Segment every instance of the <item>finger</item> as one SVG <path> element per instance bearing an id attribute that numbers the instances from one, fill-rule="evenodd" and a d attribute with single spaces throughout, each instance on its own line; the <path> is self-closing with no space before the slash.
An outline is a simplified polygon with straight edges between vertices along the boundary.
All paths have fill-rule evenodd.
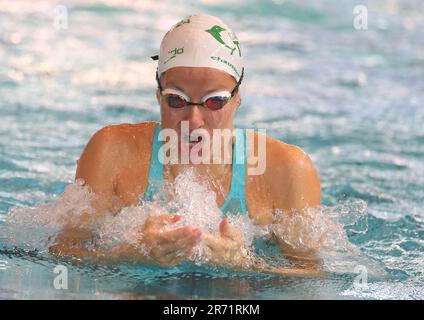
<path id="1" fill-rule="evenodd" d="M 164 243 L 175 242 L 179 240 L 180 239 L 187 237 L 200 237 L 202 233 L 199 229 L 187 226 L 168 231 L 159 233 L 159 243 Z"/>
<path id="2" fill-rule="evenodd" d="M 203 238 L 207 247 L 213 251 L 217 252 L 225 250 L 226 245 L 226 241 L 223 239 L 212 235 L 207 233 L 203 233 Z"/>
<path id="3" fill-rule="evenodd" d="M 189 235 L 176 241 L 172 243 L 166 244 L 161 245 L 162 250 L 162 254 L 166 255 L 178 252 L 179 251 L 183 251 L 192 249 L 195 246 L 199 243 L 201 239 L 201 235 Z"/>
<path id="4" fill-rule="evenodd" d="M 195 246 L 196 248 L 197 243 L 193 243 L 183 248 L 181 248 L 175 251 L 172 251 L 164 255 L 164 259 L 167 261 L 173 261 L 178 263 L 191 257 L 191 256 L 194 252 Z"/>
<path id="5" fill-rule="evenodd" d="M 182 244 L 179 246 L 174 245 L 176 244 L 171 245 L 157 246 L 152 251 L 152 255 L 154 260 L 161 265 L 168 266 L 172 266 L 177 264 L 188 259 L 193 253 L 195 247 L 201 239 L 195 240 L 191 239 L 186 243 Z"/>
<path id="6" fill-rule="evenodd" d="M 148 217 L 145 223 L 145 228 L 153 228 L 151 227 L 157 228 L 161 228 L 169 224 L 171 224 L 175 223 L 180 220 L 181 220 L 182 216 L 177 214 L 178 215 L 171 215 L 166 214 L 162 215 L 155 215 Z"/>
<path id="7" fill-rule="evenodd" d="M 226 218 L 221 221 L 220 226 L 220 232 L 222 237 L 227 238 L 238 243 L 243 243 L 244 241 L 242 234 L 237 229 L 230 225 L 227 218 Z"/>

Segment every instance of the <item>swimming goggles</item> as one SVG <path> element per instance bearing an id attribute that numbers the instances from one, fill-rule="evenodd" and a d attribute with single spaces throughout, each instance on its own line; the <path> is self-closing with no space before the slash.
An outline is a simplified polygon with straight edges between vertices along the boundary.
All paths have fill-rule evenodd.
<path id="1" fill-rule="evenodd" d="M 194 105 L 199 105 L 214 111 L 222 109 L 229 101 L 235 94 L 242 81 L 244 73 L 244 69 L 243 67 L 241 76 L 239 80 L 236 85 L 231 92 L 227 91 L 220 91 L 214 92 L 202 98 L 200 103 L 191 102 L 188 96 L 184 93 L 178 90 L 169 88 L 163 89 L 161 85 L 159 80 L 158 73 L 156 73 L 156 79 L 161 96 L 165 100 L 169 107 L 177 109 L 183 108 L 187 106 Z"/>

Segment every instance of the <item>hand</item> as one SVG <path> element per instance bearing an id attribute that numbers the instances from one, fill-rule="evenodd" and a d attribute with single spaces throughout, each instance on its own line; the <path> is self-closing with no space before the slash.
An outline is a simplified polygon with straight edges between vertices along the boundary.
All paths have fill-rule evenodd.
<path id="1" fill-rule="evenodd" d="M 140 244 L 143 248 L 147 250 L 147 254 L 148 260 L 150 260 L 156 264 L 163 266 L 174 266 L 181 262 L 190 258 L 193 253 L 195 247 L 200 241 L 202 233 L 199 229 L 187 226 L 168 231 L 162 230 L 166 226 L 175 223 L 182 218 L 180 215 L 169 215 L 158 215 L 149 217 L 146 221 L 141 235 Z"/>
<path id="2" fill-rule="evenodd" d="M 64 227 L 61 233 L 57 235 L 55 241 L 48 249 L 50 254 L 58 256 L 62 256 L 75 257 L 81 258 L 88 257 L 90 253 L 88 251 L 84 246 L 84 241 L 92 238 L 92 233 L 90 229 L 86 228 L 77 228 L 69 224 Z M 52 238 L 52 236 L 49 236 L 49 242 Z"/>
<path id="3" fill-rule="evenodd" d="M 234 268 L 235 267 L 247 268 L 251 266 L 250 255 L 249 257 L 248 251 L 244 246 L 244 238 L 240 231 L 230 225 L 227 218 L 226 218 L 221 221 L 219 228 L 220 228 L 220 236 L 217 236 L 204 232 L 203 237 L 206 246 L 205 250 L 206 258 L 211 262 L 217 265 Z"/>

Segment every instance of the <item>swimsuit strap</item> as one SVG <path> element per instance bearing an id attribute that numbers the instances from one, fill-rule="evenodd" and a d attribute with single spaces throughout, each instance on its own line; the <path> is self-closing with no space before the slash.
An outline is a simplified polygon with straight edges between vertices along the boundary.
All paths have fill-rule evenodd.
<path id="1" fill-rule="evenodd" d="M 163 155 L 159 155 L 159 151 L 162 143 L 162 141 L 159 141 L 160 136 L 159 135 L 161 131 L 161 126 L 162 125 L 158 124 L 155 129 L 154 135 L 152 143 L 151 156 L 149 174 L 149 178 L 147 188 L 143 198 L 145 202 L 146 201 L 152 201 L 153 195 L 156 194 L 163 184 L 163 164 L 162 166 L 163 161 L 161 162 L 159 156 L 163 159 Z"/>
<path id="2" fill-rule="evenodd" d="M 247 209 L 245 199 L 245 191 L 246 169 L 246 129 L 235 129 L 236 137 L 233 150 L 232 173 L 230 190 L 224 202 L 221 206 L 221 211 L 225 213 L 246 213 Z"/>

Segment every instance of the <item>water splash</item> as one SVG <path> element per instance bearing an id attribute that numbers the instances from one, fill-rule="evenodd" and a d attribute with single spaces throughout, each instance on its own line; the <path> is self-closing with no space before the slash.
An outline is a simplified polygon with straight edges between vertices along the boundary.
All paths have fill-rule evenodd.
<path id="1" fill-rule="evenodd" d="M 331 272 L 340 273 L 348 272 L 353 273 L 358 266 L 365 266 L 369 274 L 376 277 L 384 276 L 385 272 L 381 266 L 361 252 L 360 248 L 355 245 L 350 241 L 347 230 L 351 233 L 366 234 L 368 229 L 367 218 L 367 206 L 365 201 L 353 199 L 334 206 L 323 206 L 311 207 L 307 209 L 302 213 L 294 212 L 287 213 L 280 210 L 275 216 L 275 222 L 271 225 L 271 229 L 275 236 L 277 241 L 283 245 L 288 252 L 294 252 L 296 256 L 309 255 L 313 253 L 321 260 L 325 269 Z"/>
<path id="2" fill-rule="evenodd" d="M 305 253 L 315 250 L 325 269 L 331 272 L 352 272 L 357 265 L 367 265 L 372 273 L 382 273 L 377 265 L 362 254 L 358 247 L 351 243 L 346 232 L 346 228 L 358 233 L 367 233 L 366 214 L 366 202 L 359 200 L 354 200 L 331 207 L 322 206 L 307 209 L 302 214 L 277 210 L 273 223 L 266 227 L 255 225 L 248 215 L 239 214 L 228 216 L 229 224 L 241 231 L 245 241 L 246 252 L 252 256 L 255 249 L 255 240 L 259 238 L 271 239 L 271 235 L 290 252 Z M 140 201 L 137 205 L 122 208 L 117 214 L 107 213 L 102 218 L 91 222 L 97 236 L 96 245 L 102 248 L 109 248 L 121 244 L 137 245 L 140 240 L 140 234 L 147 217 L 154 215 L 179 213 L 183 218 L 178 222 L 165 228 L 169 230 L 189 225 L 218 236 L 220 223 L 225 216 L 216 205 L 216 194 L 208 188 L 207 183 L 201 181 L 194 170 L 187 170 L 176 178 L 172 184 L 168 183 L 155 199 L 151 202 Z M 95 196 L 80 179 L 66 187 L 63 194 L 52 204 L 43 204 L 33 207 L 12 208 L 6 219 L 6 224 L 2 229 L 9 245 L 35 248 L 46 251 L 66 224 L 73 221 L 77 222 L 84 212 L 93 218 L 94 210 L 91 205 Z M 205 243 L 201 242 L 196 249 L 193 260 L 197 264 L 203 264 L 208 261 L 205 252 Z M 264 251 L 265 256 L 269 254 L 267 261 L 273 264 L 283 263 L 283 257 L 271 249 L 272 245 L 267 245 Z M 169 194 L 167 202 L 164 195 Z"/>
<path id="3" fill-rule="evenodd" d="M 45 250 L 52 242 L 54 238 L 62 229 L 66 223 L 74 221 L 79 221 L 79 217 L 85 212 L 93 214 L 94 210 L 91 205 L 94 194 L 90 191 L 88 187 L 83 185 L 83 181 L 79 180 L 68 185 L 62 195 L 52 204 L 42 204 L 32 207 L 15 207 L 11 208 L 5 220 L 5 224 L 1 227 L 1 232 L 3 233 L 8 245 L 22 247 L 31 247 L 36 249 Z"/>

